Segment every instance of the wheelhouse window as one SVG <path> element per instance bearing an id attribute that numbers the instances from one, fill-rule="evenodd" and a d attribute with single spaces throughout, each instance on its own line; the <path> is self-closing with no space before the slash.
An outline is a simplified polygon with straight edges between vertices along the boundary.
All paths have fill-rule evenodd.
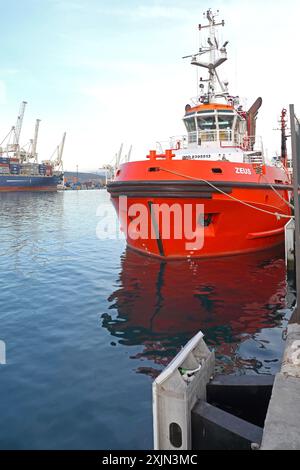
<path id="1" fill-rule="evenodd" d="M 227 114 L 223 113 L 218 113 L 218 121 L 219 137 L 220 141 L 231 141 L 232 139 L 232 133 L 234 122 L 234 115 Z"/>
<path id="2" fill-rule="evenodd" d="M 188 132 L 195 132 L 196 130 L 196 126 L 194 117 L 192 117 L 184 119 L 185 125 Z"/>
<path id="3" fill-rule="evenodd" d="M 210 113 L 209 113 L 198 115 L 197 118 L 198 139 L 198 143 L 200 146 L 202 142 L 207 141 L 214 141 L 217 139 L 216 126 L 216 116 L 214 112 Z"/>
<path id="4" fill-rule="evenodd" d="M 216 115 L 212 114 L 211 115 L 197 116 L 197 120 L 198 130 L 208 131 L 215 130 L 216 128 L 216 123 L 215 116 Z"/>
<path id="5" fill-rule="evenodd" d="M 235 133 L 235 129 L 237 126 L 236 119 L 236 115 L 232 110 L 224 109 L 218 109 L 214 110 L 202 110 L 195 113 L 184 118 L 184 122 L 188 133 L 188 143 L 198 143 L 200 146 L 203 142 L 226 141 L 230 142 L 234 140 Z"/>
<path id="6" fill-rule="evenodd" d="M 223 129 L 231 130 L 233 126 L 233 122 L 234 116 L 224 115 L 218 115 L 218 126 L 220 130 Z"/>

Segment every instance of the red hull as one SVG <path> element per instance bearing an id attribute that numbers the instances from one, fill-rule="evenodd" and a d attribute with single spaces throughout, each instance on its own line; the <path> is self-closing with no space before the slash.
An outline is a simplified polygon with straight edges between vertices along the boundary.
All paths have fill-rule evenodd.
<path id="1" fill-rule="evenodd" d="M 288 177 L 282 169 L 270 166 L 263 166 L 263 174 L 257 173 L 256 165 L 215 161 L 164 160 L 152 162 L 152 160 L 128 163 L 121 166 L 116 178 L 108 187 L 114 205 L 120 219 L 121 227 L 125 229 L 128 246 L 145 254 L 165 258 L 200 257 L 220 256 L 244 253 L 260 250 L 280 244 L 284 239 L 284 226 L 289 219 L 285 217 L 276 218 L 276 213 L 288 217 L 292 211 L 286 203 L 290 187 Z M 170 237 L 164 237 L 162 231 L 158 230 L 157 236 L 151 238 L 151 224 L 155 223 L 159 228 L 163 222 L 159 216 L 153 221 L 152 204 L 165 204 L 170 208 L 174 203 L 183 214 L 187 204 L 195 210 L 196 204 L 203 204 L 205 221 L 200 228 L 196 219 L 193 229 L 195 234 L 201 231 L 204 235 L 204 246 L 192 248 L 190 239 L 184 236 L 178 239 L 173 235 L 175 231 L 174 220 L 170 216 Z M 128 229 L 130 225 L 132 230 L 132 218 L 128 212 L 133 204 L 142 204 L 148 212 L 147 216 L 149 229 L 147 236 L 140 237 L 130 235 Z M 127 209 L 119 210 L 120 196 L 127 196 Z M 270 182 L 276 191 L 270 187 Z M 141 227 L 137 227 L 137 233 Z"/>

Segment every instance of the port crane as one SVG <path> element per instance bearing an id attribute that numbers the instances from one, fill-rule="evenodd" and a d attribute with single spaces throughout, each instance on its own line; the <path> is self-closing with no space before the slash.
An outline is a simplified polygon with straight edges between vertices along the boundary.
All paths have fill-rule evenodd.
<path id="1" fill-rule="evenodd" d="M 121 143 L 119 151 L 117 152 L 112 160 L 109 164 L 105 164 L 100 168 L 98 169 L 105 170 L 105 174 L 106 184 L 110 181 L 114 179 L 116 173 L 122 160 L 123 143 Z M 131 144 L 128 152 L 124 157 L 123 161 L 127 163 L 128 162 L 130 161 L 132 150 L 132 146 Z"/>
<path id="2" fill-rule="evenodd" d="M 41 121 L 42 120 L 38 119 L 36 121 L 34 137 L 31 141 L 32 146 L 30 155 L 37 163 L 37 157 L 38 155 L 36 151 L 37 147 L 37 142 L 38 138 L 39 126 Z"/>
<path id="3" fill-rule="evenodd" d="M 51 156 L 49 160 L 42 161 L 44 162 L 42 163 L 50 164 L 58 170 L 63 170 L 63 162 L 62 158 L 64 150 L 66 136 L 66 132 L 64 132 L 61 143 L 57 146 L 55 150 Z M 56 158 L 54 160 L 52 159 L 55 154 L 56 154 Z"/>
<path id="4" fill-rule="evenodd" d="M 21 132 L 22 128 L 25 111 L 27 103 L 26 101 L 23 101 L 20 106 L 20 109 L 19 114 L 17 118 L 16 126 L 12 128 L 14 136 L 13 139 L 13 145 L 16 153 L 19 158 L 20 154 L 20 144 L 19 146 Z"/>

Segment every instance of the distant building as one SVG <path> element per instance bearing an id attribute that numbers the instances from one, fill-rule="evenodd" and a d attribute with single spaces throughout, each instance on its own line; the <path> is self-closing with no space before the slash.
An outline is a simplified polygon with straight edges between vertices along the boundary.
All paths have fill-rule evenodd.
<path id="1" fill-rule="evenodd" d="M 105 184 L 105 176 L 93 173 L 76 172 L 64 171 L 64 180 L 65 186 L 74 187 L 79 186 L 83 189 L 95 189 L 103 187 Z"/>

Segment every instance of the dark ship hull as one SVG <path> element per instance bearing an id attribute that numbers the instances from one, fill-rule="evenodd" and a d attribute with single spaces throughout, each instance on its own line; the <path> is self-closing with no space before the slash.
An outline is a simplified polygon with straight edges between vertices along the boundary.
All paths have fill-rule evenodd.
<path id="1" fill-rule="evenodd" d="M 0 192 L 17 191 L 57 191 L 57 185 L 62 182 L 62 175 L 57 175 L 47 176 L 41 175 L 37 176 L 27 175 L 14 175 L 0 175 Z"/>

